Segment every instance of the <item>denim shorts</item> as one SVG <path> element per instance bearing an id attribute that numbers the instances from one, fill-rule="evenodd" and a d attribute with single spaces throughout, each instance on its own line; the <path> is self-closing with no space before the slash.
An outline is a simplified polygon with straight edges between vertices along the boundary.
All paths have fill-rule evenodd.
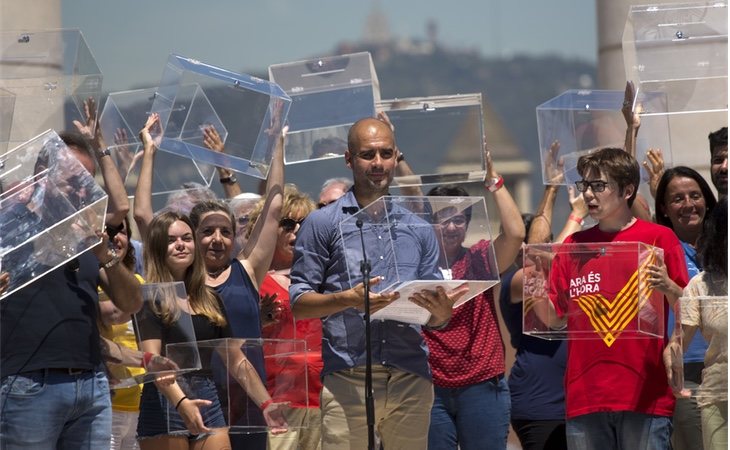
<path id="1" fill-rule="evenodd" d="M 144 385 L 141 397 L 139 418 L 137 428 L 137 435 L 138 439 L 167 435 L 175 435 L 188 436 L 191 440 L 201 438 L 206 436 L 191 435 L 187 429 L 182 418 L 173 405 L 168 402 L 166 398 L 156 387 L 153 382 Z M 226 420 L 223 413 L 215 384 L 211 378 L 198 375 L 184 375 L 178 377 L 178 382 L 187 396 L 192 399 L 203 399 L 211 401 L 211 405 L 200 409 L 205 426 L 209 428 L 219 428 L 226 427 Z"/>

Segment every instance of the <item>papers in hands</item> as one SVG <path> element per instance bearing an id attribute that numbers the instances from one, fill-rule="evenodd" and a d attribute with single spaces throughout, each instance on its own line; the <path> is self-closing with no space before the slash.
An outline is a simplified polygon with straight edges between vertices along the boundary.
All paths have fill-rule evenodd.
<path id="1" fill-rule="evenodd" d="M 385 292 L 400 292 L 400 297 L 384 308 L 371 315 L 371 320 L 390 320 L 423 325 L 427 323 L 431 315 L 429 311 L 408 300 L 413 294 L 422 290 L 436 290 L 437 285 L 443 287 L 448 295 L 465 285 L 469 288 L 468 292 L 458 299 L 453 306 L 455 308 L 480 294 L 494 285 L 497 281 L 475 281 L 453 280 L 413 280 L 392 287 Z"/>

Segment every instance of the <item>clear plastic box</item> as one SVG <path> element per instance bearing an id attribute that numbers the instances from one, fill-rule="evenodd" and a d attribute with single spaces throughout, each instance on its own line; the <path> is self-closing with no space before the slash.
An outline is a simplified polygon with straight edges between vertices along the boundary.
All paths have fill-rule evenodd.
<path id="1" fill-rule="evenodd" d="M 254 339 L 227 338 L 190 343 L 168 344 L 168 351 L 183 351 L 192 346 L 197 346 L 201 354 L 202 370 L 196 375 L 203 374 L 214 380 L 224 417 L 229 433 L 254 433 L 271 431 L 275 424 L 265 419 L 260 405 L 269 398 L 275 403 L 283 404 L 280 411 L 287 423 L 291 422 L 289 429 L 308 427 L 309 420 L 294 426 L 294 421 L 287 420 L 293 404 L 308 410 L 306 347 L 304 340 Z M 197 388 L 184 377 L 177 379 L 186 396 L 192 399 L 201 398 Z M 277 373 L 263 375 L 264 364 L 268 367 L 278 367 Z M 185 431 L 168 422 L 168 429 L 170 434 Z"/>
<path id="2" fill-rule="evenodd" d="M 100 240 L 96 233 L 103 230 L 107 205 L 107 195 L 54 131 L 49 130 L 0 156 L 0 250 L 1 268 L 10 274 L 9 286 L 1 298 L 5 297 L 98 244 Z"/>
<path id="3" fill-rule="evenodd" d="M 600 243 L 562 244 L 529 244 L 524 248 L 523 334 L 552 340 L 602 339 L 609 348 L 617 339 L 642 338 L 663 338 L 665 333 L 664 314 L 664 294 L 648 287 L 646 266 L 663 259 L 663 250 L 643 243 L 635 242 L 604 242 Z"/>
<path id="4" fill-rule="evenodd" d="M 288 118 L 289 130 L 285 147 L 285 162 L 289 164 L 327 158 L 342 157 L 347 147 L 347 136 L 350 126 L 359 119 L 375 116 L 375 103 L 380 99 L 379 82 L 370 53 L 364 52 L 273 65 L 269 66 L 269 78 L 283 88 L 292 99 L 292 103 Z"/>
<path id="5" fill-rule="evenodd" d="M 11 31 L 0 31 L 0 87 L 16 95 L 14 115 L 10 137 L 11 147 L 28 140 L 48 129 L 64 130 L 73 128 L 73 119 L 85 123 L 84 101 L 90 97 L 99 105 L 103 76 L 79 29 L 63 29 L 61 30 Z"/>
<path id="6" fill-rule="evenodd" d="M 172 54 L 168 59 L 152 107 L 152 112 L 159 113 L 163 132 L 159 149 L 207 164 L 226 168 L 257 178 L 266 179 L 273 154 L 273 150 L 287 117 L 291 100 L 277 84 L 248 75 L 236 73 L 206 64 L 196 60 Z M 208 126 L 214 126 L 225 143 L 225 150 L 219 153 L 203 146 L 203 129 Z"/>
<path id="7" fill-rule="evenodd" d="M 374 292 L 400 292 L 401 296 L 388 306 L 372 315 L 371 319 L 389 319 L 412 323 L 426 324 L 430 317 L 430 312 L 408 300 L 409 295 L 423 289 L 434 290 L 438 286 L 444 287 L 448 293 L 468 287 L 468 291 L 458 299 L 454 306 L 459 306 L 498 283 L 499 279 L 486 206 L 483 197 L 432 197 L 384 196 L 342 221 L 339 226 L 342 241 L 345 251 L 348 274 L 351 288 L 363 281 L 361 262 L 363 258 L 363 245 L 361 239 L 361 229 L 367 258 L 371 266 L 371 277 L 380 276 L 384 279 L 371 287 Z M 420 262 L 411 260 L 409 255 L 403 253 L 405 246 L 419 245 L 432 241 L 435 249 L 421 248 L 419 252 L 438 251 L 440 273 L 429 279 L 412 280 L 400 275 Z M 453 258 L 447 254 L 470 254 L 472 258 Z M 464 271 L 467 277 L 456 277 L 453 270 Z"/>
<path id="8" fill-rule="evenodd" d="M 727 88 L 728 82 L 728 11 L 726 1 L 704 3 L 673 3 L 654 5 L 634 5 L 630 7 L 622 39 L 624 60 L 627 79 L 634 81 L 639 92 L 664 92 L 667 97 L 667 111 L 646 111 L 652 114 L 673 114 L 727 110 L 728 94 Z"/>
<path id="9" fill-rule="evenodd" d="M 182 339 L 181 344 L 161 349 L 161 354 L 176 364 L 179 369 L 158 371 L 148 370 L 143 374 L 121 380 L 114 388 L 128 387 L 133 385 L 155 381 L 159 377 L 178 376 L 201 369 L 201 357 L 196 344 L 196 337 L 192 320 L 192 310 L 189 304 L 184 282 L 170 282 L 168 283 L 150 283 L 142 284 L 141 289 L 143 300 L 143 307 L 139 312 L 133 315 L 134 329 L 137 335 L 138 347 L 142 349 L 142 342 L 146 340 L 157 339 L 166 334 L 161 331 L 164 325 L 169 331 L 174 327 L 174 334 Z M 171 320 L 171 324 L 167 324 L 167 320 Z"/>
<path id="10" fill-rule="evenodd" d="M 141 165 L 143 146 L 138 134 L 152 110 L 152 106 L 157 94 L 157 88 L 144 89 L 109 93 L 100 118 L 100 127 L 106 143 L 125 183 L 125 187 L 129 196 L 134 195 Z M 153 198 L 171 193 L 182 189 L 184 183 L 194 182 L 207 187 L 211 185 L 216 174 L 216 167 L 173 153 L 158 151 L 155 155 L 155 162 L 152 183 L 152 192 Z"/>
<path id="11" fill-rule="evenodd" d="M 483 154 L 484 138 L 484 123 L 481 93 L 473 94 L 383 100 L 376 105 L 377 111 L 386 113 L 395 129 L 396 142 L 414 174 L 410 176 L 395 176 L 394 181 L 399 187 L 449 183 L 480 182 L 484 180 L 486 172 Z"/>
<path id="12" fill-rule="evenodd" d="M 576 171 L 578 159 L 582 156 L 604 147 L 624 148 L 627 125 L 621 111 L 624 97 L 624 91 L 600 90 L 568 90 L 562 94 L 536 107 L 541 162 L 544 184 L 572 184 L 582 178 Z M 636 155 L 639 162 L 643 162 L 649 148 L 661 148 L 666 168 L 672 166 L 671 147 L 668 118 L 662 115 L 645 116 L 642 112 L 641 125 L 636 141 Z M 637 94 L 634 105 L 641 105 L 642 110 L 666 110 L 666 98 L 662 93 L 642 93 Z M 550 154 L 551 147 L 556 140 L 559 144 L 559 150 L 554 154 Z M 642 181 L 648 181 L 648 175 L 641 166 Z"/>

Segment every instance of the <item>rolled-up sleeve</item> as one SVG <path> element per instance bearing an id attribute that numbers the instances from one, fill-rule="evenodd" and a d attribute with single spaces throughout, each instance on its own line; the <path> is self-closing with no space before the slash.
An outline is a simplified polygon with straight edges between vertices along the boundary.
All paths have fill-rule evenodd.
<path id="1" fill-rule="evenodd" d="M 293 263 L 290 274 L 291 283 L 289 288 L 290 300 L 291 304 L 296 303 L 300 296 L 307 292 L 322 292 L 321 287 L 325 280 L 328 262 L 330 258 L 329 245 L 332 226 L 327 216 L 321 210 L 312 212 L 301 225 L 295 244 L 294 250 Z"/>

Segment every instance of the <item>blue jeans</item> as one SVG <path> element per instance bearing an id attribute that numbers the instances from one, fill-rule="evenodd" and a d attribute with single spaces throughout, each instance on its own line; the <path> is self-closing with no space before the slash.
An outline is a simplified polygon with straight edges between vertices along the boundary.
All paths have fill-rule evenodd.
<path id="1" fill-rule="evenodd" d="M 623 411 L 625 412 L 600 412 L 583 415 L 567 420 L 566 433 L 569 450 L 666 450 L 670 448 L 670 437 L 672 430 L 671 418 L 640 413 Z"/>
<path id="2" fill-rule="evenodd" d="M 431 412 L 431 421 L 428 438 L 428 448 L 434 450 L 456 449 L 457 445 L 461 450 L 482 449 L 505 449 L 508 435 L 511 404 L 509 391 L 506 379 L 502 377 L 497 380 L 493 379 L 461 388 L 443 388 L 434 386 L 435 399 Z"/>
<path id="3" fill-rule="evenodd" d="M 10 376 L 3 379 L 0 389 L 0 447 L 6 450 L 26 449 L 43 450 L 68 449 L 88 449 L 93 450 L 110 448 L 112 415 L 109 385 L 105 374 L 100 371 L 88 371 L 73 375 L 54 370 L 39 370 Z"/>

